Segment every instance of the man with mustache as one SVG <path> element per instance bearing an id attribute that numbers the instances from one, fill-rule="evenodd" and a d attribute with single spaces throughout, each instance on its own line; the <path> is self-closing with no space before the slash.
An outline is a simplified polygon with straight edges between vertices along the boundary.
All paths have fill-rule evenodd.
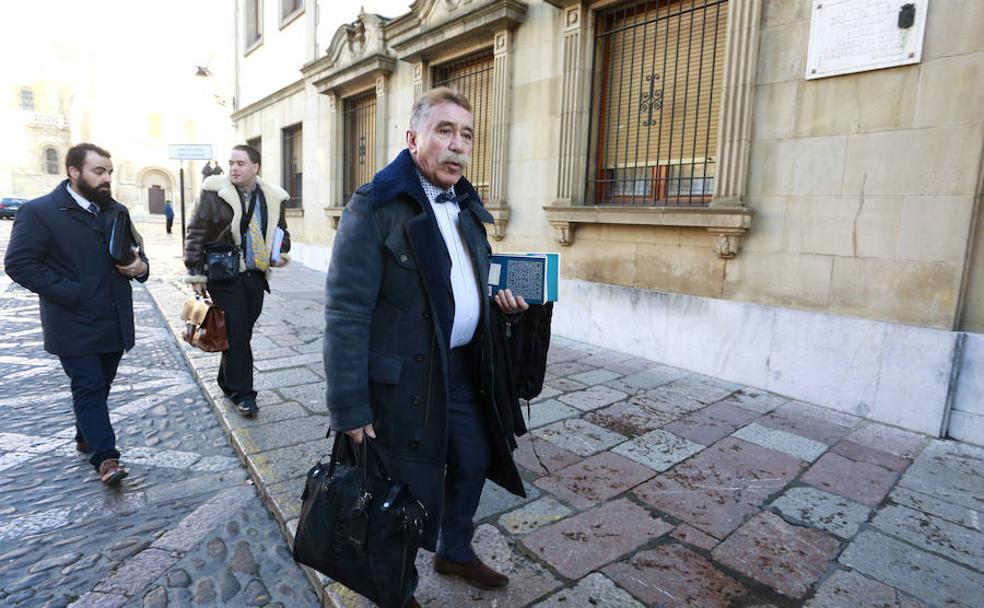
<path id="1" fill-rule="evenodd" d="M 469 101 L 455 89 L 439 88 L 427 92 L 413 105 L 406 150 L 351 197 L 340 219 L 327 278 L 324 359 L 331 426 L 356 443 L 372 437 L 392 477 L 408 484 L 429 514 L 422 545 L 435 553 L 433 567 L 438 573 L 458 576 L 477 588 L 490 589 L 505 587 L 509 579 L 485 565 L 472 550 L 473 522 L 486 477 L 522 496 L 522 483 L 512 457 L 514 428 L 506 428 L 494 404 L 490 310 L 493 300 L 487 292 L 490 248 L 484 224 L 494 222 L 464 174 L 472 150 L 473 118 Z M 518 313 L 529 306 L 507 291 L 496 294 L 494 302 L 506 313 Z M 419 605 L 412 597 L 407 606 Z"/>
<path id="2" fill-rule="evenodd" d="M 116 485 L 128 473 L 120 464 L 107 405 L 108 396 L 122 354 L 134 346 L 134 322 L 130 279 L 146 282 L 149 272 L 147 257 L 139 247 L 131 263 L 124 265 L 115 264 L 109 253 L 109 234 L 117 216 L 128 213 L 127 209 L 111 197 L 112 160 L 108 151 L 90 143 L 82 143 L 72 147 L 65 156 L 68 178 L 47 195 L 26 203 L 18 212 L 5 258 L 6 271 L 13 280 L 40 296 L 40 313 L 46 351 L 59 356 L 64 371 L 70 378 L 76 424 L 75 446 L 79 452 L 91 454 L 90 459 L 104 485 Z"/>

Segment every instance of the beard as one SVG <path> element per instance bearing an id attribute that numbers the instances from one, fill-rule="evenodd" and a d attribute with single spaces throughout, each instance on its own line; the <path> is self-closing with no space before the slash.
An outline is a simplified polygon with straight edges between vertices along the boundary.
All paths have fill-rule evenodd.
<path id="1" fill-rule="evenodd" d="M 104 208 L 113 203 L 111 192 L 111 188 L 107 185 L 99 188 L 94 188 L 87 183 L 84 178 L 80 178 L 76 183 L 78 193 L 86 199 L 94 203 L 100 208 Z"/>

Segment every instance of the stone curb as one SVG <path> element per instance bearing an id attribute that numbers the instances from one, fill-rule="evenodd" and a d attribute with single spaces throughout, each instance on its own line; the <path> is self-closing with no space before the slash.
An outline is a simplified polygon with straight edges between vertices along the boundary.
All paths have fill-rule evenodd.
<path id="1" fill-rule="evenodd" d="M 183 555 L 201 543 L 208 534 L 237 509 L 243 507 L 254 494 L 254 489 L 247 486 L 240 486 L 222 490 L 187 516 L 174 528 L 155 541 L 151 546 L 136 554 L 106 576 L 90 591 L 71 604 L 69 608 L 118 608 L 129 602 L 178 562 Z"/>
<path id="2" fill-rule="evenodd" d="M 277 506 L 263 481 L 253 457 L 248 452 L 250 447 L 245 444 L 242 436 L 230 423 L 227 408 L 208 389 L 196 359 L 189 356 L 188 351 L 182 347 L 179 329 L 168 322 L 167 327 L 176 342 L 182 356 L 188 364 L 192 374 L 219 420 L 234 450 L 247 469 L 249 475 L 256 487 L 258 495 L 280 526 L 288 545 L 292 547 L 296 528 L 296 520 L 287 520 L 282 512 Z M 298 564 L 306 574 L 316 594 L 326 608 L 349 608 L 349 604 L 343 601 L 330 587 L 333 583 L 331 579 L 308 567 Z M 148 285 L 145 287 L 155 305 L 166 321 L 170 318 L 156 290 Z M 92 608 L 115 608 L 115 604 L 91 604 Z M 91 608 L 87 604 L 72 608 Z"/>

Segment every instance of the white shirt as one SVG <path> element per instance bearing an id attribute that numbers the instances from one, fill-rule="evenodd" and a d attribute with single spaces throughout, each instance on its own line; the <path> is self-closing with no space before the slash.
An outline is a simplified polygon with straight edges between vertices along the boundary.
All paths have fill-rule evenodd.
<path id="1" fill-rule="evenodd" d="M 435 202 L 438 195 L 445 191 L 433 184 L 418 171 L 418 175 L 425 194 L 430 203 L 446 246 L 451 262 L 450 280 L 454 299 L 454 314 L 450 347 L 454 348 L 466 345 L 471 342 L 477 327 L 480 314 L 481 300 L 481 293 L 471 256 L 460 235 L 459 220 L 460 207 L 454 202 Z M 454 196 L 453 186 L 445 192 Z"/>
<path id="2" fill-rule="evenodd" d="M 78 205 L 83 209 L 88 212 L 90 212 L 90 205 L 95 203 L 92 203 L 76 192 L 72 189 L 70 184 L 66 184 L 66 188 L 69 193 Z M 96 205 L 97 213 L 99 210 L 98 204 Z"/>

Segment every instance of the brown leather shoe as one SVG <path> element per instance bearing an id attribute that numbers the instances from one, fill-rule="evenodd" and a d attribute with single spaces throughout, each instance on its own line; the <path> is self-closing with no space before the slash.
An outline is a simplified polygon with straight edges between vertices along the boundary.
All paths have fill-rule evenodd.
<path id="1" fill-rule="evenodd" d="M 79 438 L 75 440 L 76 442 L 76 450 L 81 453 L 88 454 L 90 451 L 84 438 Z"/>
<path id="2" fill-rule="evenodd" d="M 458 576 L 474 587 L 487 590 L 498 589 L 506 586 L 509 581 L 508 577 L 495 571 L 487 566 L 477 557 L 471 561 L 460 563 L 453 562 L 439 555 L 435 555 L 433 563 L 434 571 L 440 574 Z"/>
<path id="3" fill-rule="evenodd" d="M 99 467 L 99 473 L 100 479 L 104 485 L 109 486 L 118 484 L 128 473 L 119 463 L 118 459 L 107 459 L 102 462 Z"/>
<path id="4" fill-rule="evenodd" d="M 404 606 L 404 608 L 421 608 L 421 606 L 413 596 L 412 596 Z"/>

